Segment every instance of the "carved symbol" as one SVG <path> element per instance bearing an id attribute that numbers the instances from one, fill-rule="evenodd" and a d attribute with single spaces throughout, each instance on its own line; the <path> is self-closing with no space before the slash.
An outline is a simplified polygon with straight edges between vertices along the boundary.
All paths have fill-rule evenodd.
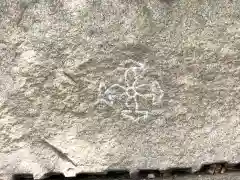
<path id="1" fill-rule="evenodd" d="M 104 86 L 104 88 L 101 88 L 103 85 L 100 84 L 99 89 L 99 101 L 103 102 L 108 105 L 112 107 L 119 100 L 124 99 L 124 107 L 121 111 L 122 116 L 134 120 L 138 120 L 141 118 L 145 119 L 149 116 L 149 111 L 147 105 L 145 104 L 142 105 L 141 102 L 146 101 L 150 99 L 151 101 L 151 105 L 156 105 L 161 102 L 164 94 L 162 89 L 157 81 L 153 81 L 152 83 L 147 83 L 149 82 L 143 83 L 139 81 L 144 78 L 143 74 L 144 70 L 144 67 L 141 63 L 139 67 L 131 67 L 126 70 L 124 74 L 124 85 L 114 84 L 107 88 Z"/>

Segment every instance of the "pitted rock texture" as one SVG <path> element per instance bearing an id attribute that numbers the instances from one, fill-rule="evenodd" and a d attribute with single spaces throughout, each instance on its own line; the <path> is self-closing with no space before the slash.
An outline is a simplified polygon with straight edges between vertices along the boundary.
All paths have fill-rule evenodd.
<path id="1" fill-rule="evenodd" d="M 50 171 L 60 171 L 69 176 L 82 171 L 101 171 L 105 169 L 120 168 L 136 169 L 141 168 L 158 168 L 162 169 L 179 166 L 199 167 L 202 163 L 224 160 L 232 162 L 239 161 L 240 125 L 240 64 L 239 55 L 240 43 L 239 39 L 240 31 L 239 19 L 240 13 L 240 2 L 236 0 L 177 0 L 173 1 L 149 0 L 70 0 L 0 0 L 0 162 L 0 176 L 4 178 L 14 173 L 33 173 L 37 178 Z"/>

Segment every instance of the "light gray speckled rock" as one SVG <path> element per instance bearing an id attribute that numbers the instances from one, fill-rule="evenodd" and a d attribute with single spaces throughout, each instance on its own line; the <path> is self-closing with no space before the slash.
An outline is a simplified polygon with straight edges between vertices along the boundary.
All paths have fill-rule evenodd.
<path id="1" fill-rule="evenodd" d="M 240 173 L 228 173 L 226 174 L 210 175 L 205 175 L 193 176 L 189 176 L 177 177 L 174 179 L 179 180 L 184 180 L 182 179 L 187 180 L 238 180 L 240 179 L 239 174 Z"/>
<path id="2" fill-rule="evenodd" d="M 3 0 L 0 3 L 0 160 L 0 176 L 4 177 L 19 172 L 31 172 L 37 177 L 48 171 L 63 171 L 67 176 L 82 171 L 99 171 L 109 168 L 158 168 L 162 169 L 178 166 L 192 166 L 198 168 L 202 163 L 222 160 L 239 161 L 240 131 L 239 127 L 240 93 L 240 26 L 239 22 L 240 4 L 239 0 L 178 0 L 174 1 L 146 0 L 126 1 L 118 0 Z"/>

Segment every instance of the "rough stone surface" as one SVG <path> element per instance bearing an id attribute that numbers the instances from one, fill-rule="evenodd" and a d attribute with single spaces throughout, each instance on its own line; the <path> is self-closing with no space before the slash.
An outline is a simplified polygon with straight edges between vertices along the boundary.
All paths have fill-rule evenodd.
<path id="1" fill-rule="evenodd" d="M 0 6 L 0 163 L 0 177 L 4 178 L 18 172 L 31 172 L 38 178 L 48 171 L 60 171 L 68 175 L 83 171 L 99 171 L 110 168 L 157 168 L 164 169 L 178 166 L 182 167 L 191 166 L 196 168 L 203 163 L 224 160 L 234 162 L 240 159 L 240 57 L 240 1 L 236 0 L 113 0 L 0 0 Z"/>
<path id="2" fill-rule="evenodd" d="M 191 176 L 176 177 L 173 179 L 178 180 L 239 180 L 240 178 L 239 173 L 228 173 L 230 174 L 225 174 L 211 175 L 207 175 Z"/>

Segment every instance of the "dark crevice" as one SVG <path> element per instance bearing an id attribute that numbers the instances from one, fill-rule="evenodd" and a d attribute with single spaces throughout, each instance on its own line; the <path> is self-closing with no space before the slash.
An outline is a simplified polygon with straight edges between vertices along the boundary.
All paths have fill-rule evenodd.
<path id="1" fill-rule="evenodd" d="M 140 169 L 132 173 L 131 173 L 127 170 L 120 170 L 122 169 L 114 170 L 108 170 L 103 172 L 89 173 L 85 172 L 76 174 L 76 176 L 72 177 L 65 177 L 64 174 L 56 172 L 50 172 L 46 174 L 40 179 L 38 180 L 88 180 L 86 179 L 95 180 L 127 180 L 146 179 L 144 180 L 151 179 L 163 179 L 163 177 L 173 177 L 192 175 L 190 176 L 197 175 L 195 176 L 202 175 L 214 175 L 235 172 L 239 172 L 240 174 L 240 163 L 233 164 L 231 163 L 224 162 L 221 162 L 217 163 L 209 164 L 205 164 L 198 170 L 200 171 L 193 172 L 191 168 L 173 168 L 165 170 L 151 169 Z M 33 175 L 31 174 L 17 174 L 13 175 L 12 180 L 34 180 Z"/>
<path id="2" fill-rule="evenodd" d="M 130 174 L 128 170 L 108 170 L 106 174 L 106 177 L 109 178 L 115 179 L 116 178 L 121 178 L 126 179 L 124 178 L 129 179 L 130 178 Z"/>
<path id="3" fill-rule="evenodd" d="M 49 180 L 64 180 L 65 178 L 64 174 L 55 172 L 50 172 L 46 174 L 40 179 Z"/>
<path id="4" fill-rule="evenodd" d="M 16 174 L 14 175 L 13 175 L 12 179 L 15 180 L 34 180 L 33 175 L 31 174 Z"/>
<path id="5" fill-rule="evenodd" d="M 172 168 L 167 170 L 166 170 L 161 173 L 165 176 L 183 176 L 187 175 L 192 174 L 192 168 Z"/>
<path id="6" fill-rule="evenodd" d="M 79 179 L 104 179 L 105 178 L 105 174 L 103 173 L 80 173 L 76 175 L 76 178 Z"/>
<path id="7" fill-rule="evenodd" d="M 153 178 L 160 177 L 161 176 L 161 172 L 159 170 L 153 169 L 142 169 L 138 171 L 136 175 L 140 178 L 145 178 L 143 179 L 148 178 Z"/>

